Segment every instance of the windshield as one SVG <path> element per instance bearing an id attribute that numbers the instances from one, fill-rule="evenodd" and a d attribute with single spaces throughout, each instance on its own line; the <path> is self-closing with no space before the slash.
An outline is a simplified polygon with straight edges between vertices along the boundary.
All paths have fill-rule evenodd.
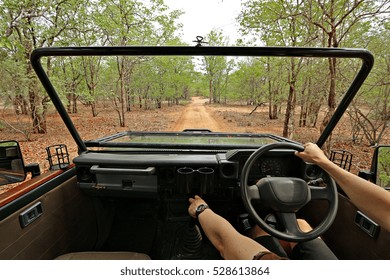
<path id="1" fill-rule="evenodd" d="M 323 144 L 341 119 L 345 126 L 349 119 L 343 119 L 344 112 L 372 67 L 372 56 L 363 50 L 292 48 L 219 47 L 90 47 L 86 48 L 48 48 L 35 50 L 32 56 L 33 66 L 80 149 L 85 151 L 87 147 L 112 146 L 151 147 L 184 146 L 256 147 L 275 141 L 311 141 Z M 336 58 L 339 74 L 330 80 L 329 61 Z M 337 109 L 336 103 L 342 103 Z"/>
<path id="2" fill-rule="evenodd" d="M 280 141 L 289 141 L 288 139 L 284 139 L 275 135 L 265 134 L 235 133 L 215 133 L 208 130 L 187 129 L 182 132 L 175 133 L 171 132 L 135 132 L 129 131 L 115 134 L 110 136 L 88 141 L 86 143 L 88 147 L 99 147 L 103 146 L 108 147 L 116 147 L 161 148 L 166 148 L 170 147 L 175 148 L 184 148 L 191 149 L 211 147 L 224 149 L 247 148 L 257 148 L 263 145 Z"/>

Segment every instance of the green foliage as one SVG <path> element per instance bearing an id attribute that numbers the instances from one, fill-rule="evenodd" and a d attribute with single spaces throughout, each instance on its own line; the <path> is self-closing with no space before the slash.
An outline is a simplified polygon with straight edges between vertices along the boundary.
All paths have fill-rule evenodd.
<path id="1" fill-rule="evenodd" d="M 379 150 L 378 154 L 377 173 L 377 184 L 383 187 L 390 187 L 390 147 L 386 146 L 388 147 L 380 147 Z"/>
<path id="2" fill-rule="evenodd" d="M 357 128 L 364 132 L 363 136 L 370 145 L 376 145 L 383 142 L 383 137 L 388 133 L 390 104 L 390 85 L 388 81 L 390 74 L 390 55 L 388 51 L 388 45 L 390 42 L 390 31 L 386 24 L 382 24 L 364 34 L 362 44 L 364 43 L 368 49 L 372 52 L 375 58 L 375 64 L 366 82 L 361 89 L 358 96 L 359 97 L 354 104 L 354 123 Z M 359 41 L 359 35 L 355 41 Z"/>
<path id="3" fill-rule="evenodd" d="M 12 49 L 13 45 L 12 47 L 12 42 L 10 41 L 8 37 L 2 36 L 0 38 L 0 49 Z M 4 55 L 5 54 L 1 55 L 4 56 Z"/>
<path id="4" fill-rule="evenodd" d="M 303 15 L 304 2 L 300 1 L 262 0 L 250 0 L 243 3 L 243 9 L 238 18 L 241 28 L 242 34 L 252 35 L 258 38 L 267 45 L 274 46 L 299 46 L 306 45 L 312 38 L 313 31 L 310 25 L 307 25 L 304 17 L 298 15 Z"/>
<path id="5" fill-rule="evenodd" d="M 266 76 L 265 71 L 265 65 L 258 59 L 253 59 L 249 58 L 249 59 L 245 61 L 241 61 L 238 63 L 239 69 L 232 74 L 233 88 L 236 95 L 240 100 L 249 100 L 255 103 L 266 102 L 264 96 L 266 92 L 265 88 L 266 84 L 265 78 Z"/>
<path id="6" fill-rule="evenodd" d="M 205 78 L 207 79 L 209 87 L 209 94 L 210 102 L 221 102 L 221 98 L 226 97 L 227 89 L 227 83 L 230 72 L 233 70 L 234 64 L 233 60 L 228 60 L 228 57 L 218 56 L 204 56 L 202 62 L 202 69 L 205 73 Z M 209 45 L 216 46 L 223 46 L 227 45 L 227 38 L 223 36 L 223 35 L 221 30 L 212 30 L 205 39 Z"/>

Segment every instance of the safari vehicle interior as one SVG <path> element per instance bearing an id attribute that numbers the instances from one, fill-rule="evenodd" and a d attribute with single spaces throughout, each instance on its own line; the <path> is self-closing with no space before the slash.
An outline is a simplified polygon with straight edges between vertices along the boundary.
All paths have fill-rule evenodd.
<path id="1" fill-rule="evenodd" d="M 133 57 L 185 56 L 198 57 L 208 56 L 251 57 L 302 57 L 326 59 L 330 57 L 359 59 L 361 65 L 330 120 L 316 142 L 320 146 L 324 145 L 371 70 L 374 60 L 370 52 L 362 49 L 336 49 L 316 48 L 179 46 L 175 47 L 72 47 L 35 49 L 31 56 L 31 62 L 42 84 L 78 147 L 79 155 L 71 161 L 64 145 L 54 145 L 54 152 L 49 158 L 53 167 L 52 172 L 35 176 L 0 198 L 0 259 L 169 259 L 217 259 L 221 258 L 195 221 L 188 214 L 188 198 L 197 194 L 205 198 L 211 208 L 240 230 L 238 217 L 248 213 L 250 218 L 272 235 L 283 240 L 300 242 L 321 236 L 339 259 L 390 259 L 390 234 L 355 207 L 329 176 L 317 166 L 303 162 L 293 152 L 304 150 L 301 143 L 273 134 L 222 132 L 188 128 L 183 131 L 161 132 L 125 131 L 88 141 L 82 138 L 62 102 L 63 97 L 45 71 L 44 62 L 47 57 L 75 57 L 86 56 L 115 58 L 120 56 Z M 24 180 L 26 172 L 34 172 L 37 168 L 25 167 L 17 141 L 0 142 L 0 183 L 5 184 Z M 372 170 L 360 174 L 375 182 L 380 180 L 380 153 L 388 153 L 388 147 L 378 147 L 374 153 Z M 276 230 L 263 220 L 268 213 L 274 213 L 283 226 Z M 304 234 L 297 226 L 296 218 L 304 218 L 314 227 L 313 231 Z M 261 178 L 269 180 L 272 184 L 255 184 Z"/>

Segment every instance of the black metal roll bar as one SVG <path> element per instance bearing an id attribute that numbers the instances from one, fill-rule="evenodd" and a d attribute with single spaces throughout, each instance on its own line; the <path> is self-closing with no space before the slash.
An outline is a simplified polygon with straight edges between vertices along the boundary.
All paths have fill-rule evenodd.
<path id="1" fill-rule="evenodd" d="M 66 56 L 228 56 L 287 57 L 321 57 L 326 58 L 330 57 L 341 58 L 358 58 L 362 60 L 361 68 L 343 97 L 339 105 L 336 109 L 331 119 L 316 143 L 321 147 L 325 142 L 339 121 L 372 69 L 374 62 L 374 57 L 370 51 L 363 49 L 333 48 L 313 48 L 291 47 L 225 47 L 203 46 L 116 46 L 110 47 L 61 47 L 39 48 L 33 51 L 30 58 L 32 66 L 56 108 L 79 148 L 80 152 L 88 150 L 74 126 L 59 97 L 42 66 L 41 61 L 41 57 Z"/>

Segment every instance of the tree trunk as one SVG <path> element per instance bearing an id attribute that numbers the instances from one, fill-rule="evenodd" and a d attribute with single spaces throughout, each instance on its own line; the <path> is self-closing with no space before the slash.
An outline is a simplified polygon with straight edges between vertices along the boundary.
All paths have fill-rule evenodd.
<path id="1" fill-rule="evenodd" d="M 157 108 L 160 109 L 162 108 L 162 103 L 161 98 L 157 98 L 156 101 Z"/>
<path id="2" fill-rule="evenodd" d="M 94 101 L 93 100 L 90 104 L 92 112 L 92 116 L 95 117 L 99 114 L 97 114 L 96 102 Z"/>
<path id="3" fill-rule="evenodd" d="M 212 102 L 213 94 L 213 82 L 212 78 L 210 78 L 209 85 L 209 104 L 213 103 Z"/>
<path id="4" fill-rule="evenodd" d="M 35 78 L 33 72 L 32 67 L 30 63 L 28 63 L 27 68 L 27 77 L 29 77 L 30 81 L 28 87 L 28 92 L 30 107 L 30 111 L 32 122 L 33 133 L 41 134 L 45 134 L 47 132 L 46 121 L 43 114 L 43 110 L 41 110 L 39 103 L 39 96 L 37 86 L 38 83 Z"/>
<path id="5" fill-rule="evenodd" d="M 268 104 L 269 102 L 268 107 L 269 119 L 273 120 L 273 114 L 272 109 L 274 105 L 273 102 L 273 98 L 271 89 L 270 80 L 269 82 L 269 93 Z"/>
<path id="6" fill-rule="evenodd" d="M 123 75 L 120 75 L 120 99 L 119 97 L 120 103 L 120 115 L 119 122 L 121 127 L 125 127 L 125 113 L 126 109 L 125 102 L 125 89 L 124 84 Z"/>
<path id="7" fill-rule="evenodd" d="M 283 137 L 288 137 L 286 138 L 292 139 L 293 138 L 294 126 L 294 115 L 296 99 L 295 86 L 295 82 L 291 82 L 289 88 L 289 92 L 286 110 L 284 123 L 283 132 Z"/>
<path id="8" fill-rule="evenodd" d="M 278 91 L 277 89 L 273 89 L 272 84 L 272 79 L 270 73 L 271 75 L 270 59 L 271 58 L 267 57 L 267 65 L 268 83 L 268 103 L 269 101 L 268 108 L 269 117 L 272 121 L 274 119 L 278 119 L 278 106 L 275 99 L 278 93 Z"/>
<path id="9" fill-rule="evenodd" d="M 299 127 L 306 127 L 307 119 L 307 100 L 305 92 L 306 92 L 307 83 L 311 84 L 309 83 L 311 82 L 307 80 L 310 78 L 306 77 L 305 80 L 303 87 L 301 91 L 301 97 L 300 108 L 300 112 Z"/>
<path id="10" fill-rule="evenodd" d="M 14 99 L 13 101 L 14 109 L 16 115 L 22 115 L 20 114 L 27 115 L 28 113 L 28 105 L 25 99 L 21 94 L 17 94 Z"/>
<path id="11" fill-rule="evenodd" d="M 295 63 L 294 58 L 291 58 L 291 69 L 289 75 L 289 93 L 288 97 L 286 110 L 283 131 L 283 137 L 287 137 L 287 138 L 291 139 L 293 138 L 294 128 L 294 116 L 296 101 L 296 90 L 295 86 L 296 82 L 297 72 Z"/>
<path id="12" fill-rule="evenodd" d="M 126 94 L 126 111 L 129 112 L 131 111 L 131 93 L 129 90 Z"/>
<path id="13" fill-rule="evenodd" d="M 279 116 L 278 111 L 279 111 L 278 108 L 281 108 L 276 104 L 274 104 L 272 110 L 272 116 L 271 114 L 272 119 L 278 119 Z"/>
<path id="14" fill-rule="evenodd" d="M 72 105 L 73 103 L 72 109 L 72 113 L 76 114 L 78 112 L 77 103 L 77 98 L 75 94 L 73 94 L 72 97 L 72 102 L 73 100 Z"/>

